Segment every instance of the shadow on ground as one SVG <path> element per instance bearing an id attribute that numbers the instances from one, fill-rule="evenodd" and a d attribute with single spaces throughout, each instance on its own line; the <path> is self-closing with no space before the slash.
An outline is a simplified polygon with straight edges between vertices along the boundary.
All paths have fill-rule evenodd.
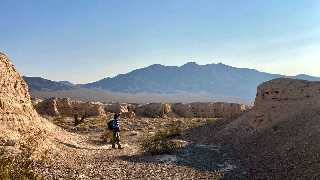
<path id="1" fill-rule="evenodd" d="M 188 129 L 183 132 L 181 136 L 178 137 L 179 140 L 187 141 L 189 143 L 183 147 L 178 149 L 174 152 L 169 154 L 157 155 L 153 155 L 142 153 L 137 155 L 129 156 L 120 156 L 119 158 L 122 160 L 138 163 L 165 163 L 172 164 L 180 166 L 185 166 L 193 168 L 201 171 L 222 172 L 229 174 L 237 170 L 240 165 L 232 156 L 232 152 L 230 147 L 226 145 L 222 146 L 217 144 L 209 144 L 210 137 L 214 136 L 214 132 L 223 127 L 230 122 L 221 119 L 214 123 L 210 122 L 204 125 L 197 127 Z"/>
<path id="2" fill-rule="evenodd" d="M 109 148 L 102 148 L 103 147 L 102 145 L 106 145 L 107 144 L 102 144 L 101 146 L 101 148 L 96 148 L 82 147 L 81 146 L 68 143 L 63 142 L 58 140 L 55 141 L 58 142 L 58 143 L 68 147 L 70 148 L 82 150 L 112 150 Z"/>

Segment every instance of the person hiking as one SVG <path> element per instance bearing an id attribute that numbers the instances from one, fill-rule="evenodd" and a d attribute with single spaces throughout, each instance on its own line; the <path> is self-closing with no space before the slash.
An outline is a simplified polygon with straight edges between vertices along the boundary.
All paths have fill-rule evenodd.
<path id="1" fill-rule="evenodd" d="M 119 127 L 120 114 L 116 113 L 114 116 L 114 118 L 110 121 L 108 123 L 108 129 L 112 130 L 113 134 L 113 136 L 111 140 L 112 148 L 116 149 L 116 144 L 118 145 L 118 149 L 122 149 L 120 142 L 120 125 Z"/>

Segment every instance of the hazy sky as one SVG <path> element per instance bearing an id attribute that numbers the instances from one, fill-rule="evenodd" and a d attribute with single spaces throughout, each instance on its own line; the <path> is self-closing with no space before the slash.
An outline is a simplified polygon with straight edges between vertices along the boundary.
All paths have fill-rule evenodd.
<path id="1" fill-rule="evenodd" d="M 215 63 L 220 62 L 234 66 L 255 68 L 263 71 L 290 75 L 302 73 L 320 76 L 320 0 L 315 0 L 0 0 L 0 51 L 7 53 L 22 74 L 30 76 L 40 76 L 55 80 L 68 80 L 78 83 L 94 81 L 107 76 L 112 76 L 152 64 L 181 65 L 189 61 L 195 61 L 201 64 Z"/>

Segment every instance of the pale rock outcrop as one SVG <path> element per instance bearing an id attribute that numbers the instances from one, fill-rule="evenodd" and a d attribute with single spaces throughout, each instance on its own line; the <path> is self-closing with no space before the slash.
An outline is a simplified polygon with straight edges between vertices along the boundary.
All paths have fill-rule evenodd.
<path id="1" fill-rule="evenodd" d="M 39 103 L 43 101 L 43 99 L 37 98 L 31 98 L 31 99 L 33 106 L 35 106 Z"/>
<path id="2" fill-rule="evenodd" d="M 242 113 L 248 109 L 248 107 L 244 105 L 240 104 L 232 103 L 227 103 L 218 102 L 214 103 L 193 103 L 187 104 L 177 103 L 172 105 L 173 112 L 182 117 L 189 117 L 208 118 L 235 118 L 239 117 Z"/>
<path id="3" fill-rule="evenodd" d="M 10 62 L 6 55 L 0 53 L 0 138 L 3 141 L 7 141 L 4 139 L 13 139 L 17 140 L 21 138 L 21 136 L 25 137 L 26 135 L 30 135 L 39 131 L 43 133 L 53 132 L 56 127 L 44 119 L 41 118 L 34 109 L 31 100 L 31 98 L 28 91 L 28 87 L 25 81 L 21 77 L 14 67 Z"/>
<path id="4" fill-rule="evenodd" d="M 320 82 L 314 82 L 292 79 L 280 78 L 263 83 L 258 88 L 254 106 L 249 112 L 244 114 L 235 120 L 221 126 L 217 126 L 214 133 L 210 135 L 211 143 L 218 143 L 231 145 L 235 151 L 239 160 L 243 162 L 245 170 L 247 173 L 247 178 L 260 179 L 267 179 L 272 176 L 275 179 L 293 179 L 297 178 L 308 179 L 312 179 L 319 171 L 320 153 L 320 136 L 319 132 L 320 126 L 320 116 L 319 112 L 320 108 Z"/>
<path id="5" fill-rule="evenodd" d="M 75 101 L 71 101 L 72 114 L 75 114 L 87 116 L 106 116 L 105 109 L 104 111 L 104 106 L 99 104 L 88 102 Z"/>
<path id="6" fill-rule="evenodd" d="M 289 118 L 296 115 L 301 112 L 305 111 L 309 111 L 313 110 L 320 109 L 320 83 L 293 79 L 280 78 L 280 79 L 273 80 L 262 84 L 258 87 L 254 106 L 253 108 L 254 118 L 250 121 L 250 125 L 255 128 L 262 128 L 269 127 L 273 125 Z"/>
<path id="7" fill-rule="evenodd" d="M 136 106 L 134 104 L 120 103 L 111 103 L 113 104 L 108 104 L 104 105 L 104 108 L 105 112 L 116 113 L 120 113 L 122 118 L 134 118 L 135 116 L 134 110 Z"/>
<path id="8" fill-rule="evenodd" d="M 212 117 L 217 118 L 236 118 L 240 116 L 246 109 L 246 106 L 244 105 L 232 103 L 229 103 L 218 102 L 214 103 L 191 103 L 191 110 L 194 115 L 194 117 L 199 117 L 208 118 Z"/>
<path id="9" fill-rule="evenodd" d="M 174 104 L 172 104 L 172 111 L 179 116 L 182 117 L 190 118 L 194 116 L 194 115 L 191 109 L 191 105 L 190 104 L 176 103 Z"/>
<path id="10" fill-rule="evenodd" d="M 137 107 L 136 107 L 134 111 L 137 116 L 146 117 L 150 117 L 154 118 L 159 117 L 165 117 L 170 115 L 170 113 L 172 113 L 171 105 L 170 104 L 162 103 L 150 103 L 148 104 L 141 105 Z"/>
<path id="11" fill-rule="evenodd" d="M 36 110 L 37 110 L 39 114 L 43 115 L 56 116 L 83 116 L 87 117 L 92 116 L 106 116 L 106 114 L 104 110 L 104 106 L 96 103 L 77 101 L 73 101 L 68 98 L 50 98 L 36 105 Z"/>
<path id="12" fill-rule="evenodd" d="M 113 103 L 111 104 L 106 104 L 104 108 L 106 112 L 115 113 L 124 113 L 129 112 L 129 105 L 125 103 Z"/>
<path id="13" fill-rule="evenodd" d="M 35 106 L 37 112 L 42 115 L 56 116 L 60 115 L 60 112 L 58 111 L 57 98 L 51 98 L 46 100 L 45 100 L 40 103 L 39 103 L 36 105 Z"/>
<path id="14" fill-rule="evenodd" d="M 287 122 L 291 119 L 293 123 L 300 114 L 313 114 L 319 111 L 320 107 L 320 82 L 315 82 L 284 78 L 277 79 L 266 82 L 258 86 L 255 102 L 253 108 L 247 113 L 232 122 L 224 129 L 219 132 L 220 136 L 232 136 L 231 141 L 238 142 L 239 138 L 249 137 L 258 132 L 275 127 L 282 122 Z"/>

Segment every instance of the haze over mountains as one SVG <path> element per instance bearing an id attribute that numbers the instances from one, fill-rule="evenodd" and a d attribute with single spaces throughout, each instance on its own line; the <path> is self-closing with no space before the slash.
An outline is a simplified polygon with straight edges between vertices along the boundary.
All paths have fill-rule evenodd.
<path id="1" fill-rule="evenodd" d="M 233 100 L 237 101 L 252 102 L 255 96 L 257 86 L 263 82 L 285 76 L 278 74 L 272 74 L 258 71 L 253 69 L 232 67 L 221 63 L 215 64 L 199 65 L 193 62 L 189 62 L 181 66 L 164 66 L 159 64 L 155 64 L 144 68 L 135 70 L 126 74 L 121 74 L 112 78 L 105 78 L 98 81 L 86 84 L 76 85 L 66 81 L 57 82 L 37 77 L 23 77 L 29 85 L 30 90 L 35 94 L 41 92 L 43 97 L 46 92 L 51 97 L 54 92 L 67 93 L 70 97 L 70 93 L 75 92 L 80 95 L 82 91 L 95 91 L 91 96 L 99 95 L 104 97 L 103 92 L 114 93 L 130 94 L 136 95 L 141 94 L 153 96 L 168 96 L 160 101 L 179 101 L 171 97 L 175 95 L 180 95 L 184 97 L 181 101 L 185 101 L 189 98 L 196 102 L 198 96 L 199 101 L 210 100 L 215 99 L 232 101 Z M 301 74 L 290 78 L 314 81 L 320 81 L 320 78 Z M 150 101 L 157 101 L 151 98 Z M 196 94 L 197 97 L 191 97 Z"/>

